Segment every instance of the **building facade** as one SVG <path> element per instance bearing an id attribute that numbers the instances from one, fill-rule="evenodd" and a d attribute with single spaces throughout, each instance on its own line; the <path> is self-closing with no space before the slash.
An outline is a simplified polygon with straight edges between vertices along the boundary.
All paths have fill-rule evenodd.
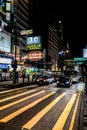
<path id="1" fill-rule="evenodd" d="M 63 31 L 62 20 L 60 19 L 57 20 L 59 21 L 55 23 L 55 19 L 53 22 L 51 20 L 47 21 L 49 22 L 48 25 L 48 62 L 52 63 L 51 70 L 54 71 L 59 71 L 59 53 L 63 45 L 62 46 L 63 42 Z"/>
<path id="2" fill-rule="evenodd" d="M 15 55 L 15 50 L 16 48 L 16 52 L 17 60 L 20 60 L 20 54 L 25 54 L 25 50 L 26 44 L 25 46 L 26 40 L 25 36 L 21 36 L 20 33 L 20 31 L 24 30 L 31 29 L 31 21 L 30 17 L 32 2 L 31 4 L 31 0 L 7 0 L 5 1 L 3 0 L 3 4 L 0 3 L 0 40 L 1 38 L 0 43 L 0 80 L 5 79 L 8 71 L 9 67 L 11 67 L 11 64 L 12 60 L 16 58 Z M 14 48 L 14 45 L 18 46 Z M 21 51 L 21 52 L 19 51 L 20 49 Z"/>

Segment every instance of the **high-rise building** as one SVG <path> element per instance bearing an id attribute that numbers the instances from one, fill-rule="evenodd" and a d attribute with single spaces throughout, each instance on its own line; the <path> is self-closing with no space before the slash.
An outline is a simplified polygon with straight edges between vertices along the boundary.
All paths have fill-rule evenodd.
<path id="1" fill-rule="evenodd" d="M 25 44 L 26 40 L 25 36 L 18 35 L 20 34 L 20 31 L 24 30 L 31 29 L 32 22 L 30 16 L 31 18 L 32 9 L 32 5 L 31 0 L 5 0 L 5 1 L 3 0 L 3 5 L 1 1 L 0 6 L 0 30 L 1 28 L 0 33 L 0 74 L 2 77 L 3 72 L 7 73 L 8 68 L 11 67 L 12 60 L 14 59 L 15 49 L 14 50 L 14 45 L 18 46 L 17 47 L 16 54 L 17 57 L 18 55 L 20 56 L 19 49 L 18 47 L 22 48 L 20 50 L 21 50 L 21 54 L 26 53 L 25 49 L 26 45 Z M 24 50 L 23 49 L 24 47 Z"/>
<path id="2" fill-rule="evenodd" d="M 30 13 L 30 8 L 29 8 L 31 4 L 31 0 L 14 0 L 14 5 L 15 3 L 14 8 L 14 14 L 15 12 L 14 16 L 16 16 L 16 28 L 19 30 L 25 30 L 29 28 L 29 24 L 30 20 L 29 16 L 31 12 Z"/>
<path id="3" fill-rule="evenodd" d="M 58 66 L 59 56 L 59 51 L 61 50 L 63 41 L 63 31 L 62 20 L 60 19 L 58 19 L 58 21 L 53 20 L 55 21 L 51 21 L 54 19 L 49 19 L 48 23 L 49 21 L 48 26 L 48 62 L 52 63 L 52 64 L 51 68 L 52 66 L 51 70 L 54 71 L 58 71 L 58 67 L 59 65 Z"/>

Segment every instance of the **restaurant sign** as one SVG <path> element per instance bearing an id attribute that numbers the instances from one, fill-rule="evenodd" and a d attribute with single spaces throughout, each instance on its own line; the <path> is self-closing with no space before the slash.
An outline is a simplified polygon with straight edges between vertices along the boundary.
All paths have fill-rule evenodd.
<path id="1" fill-rule="evenodd" d="M 32 51 L 28 53 L 28 59 L 32 61 L 38 61 L 44 58 L 44 53 L 40 51 Z"/>

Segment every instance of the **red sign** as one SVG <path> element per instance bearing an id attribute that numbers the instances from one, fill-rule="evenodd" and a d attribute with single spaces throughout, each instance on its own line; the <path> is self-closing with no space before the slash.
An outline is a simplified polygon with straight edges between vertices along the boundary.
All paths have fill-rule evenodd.
<path id="1" fill-rule="evenodd" d="M 34 61 L 38 61 L 44 58 L 44 53 L 43 53 L 40 51 L 31 51 L 33 52 L 29 52 L 28 55 L 28 59 Z"/>

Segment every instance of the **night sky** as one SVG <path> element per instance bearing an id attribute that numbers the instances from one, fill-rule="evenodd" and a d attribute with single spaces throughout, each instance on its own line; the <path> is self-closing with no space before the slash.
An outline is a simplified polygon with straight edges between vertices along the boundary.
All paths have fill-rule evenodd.
<path id="1" fill-rule="evenodd" d="M 64 41 L 66 45 L 68 41 L 68 43 L 72 53 L 73 57 L 81 57 L 83 56 L 82 51 L 82 49 L 86 47 L 87 41 L 87 14 L 86 3 L 80 3 L 80 2 L 76 4 L 76 2 L 73 2 L 71 1 L 67 3 L 65 1 L 65 3 L 61 0 L 61 2 L 57 1 L 48 1 L 48 3 L 44 2 L 43 2 L 40 0 L 35 0 L 34 5 L 34 25 L 35 25 L 37 29 L 38 27 L 37 32 L 38 32 L 42 34 L 45 40 L 46 32 L 48 30 L 46 30 L 48 22 L 48 17 L 50 16 L 56 19 L 60 16 L 64 17 L 63 18 L 63 29 Z M 35 19 L 35 18 L 37 18 L 36 22 Z"/>

